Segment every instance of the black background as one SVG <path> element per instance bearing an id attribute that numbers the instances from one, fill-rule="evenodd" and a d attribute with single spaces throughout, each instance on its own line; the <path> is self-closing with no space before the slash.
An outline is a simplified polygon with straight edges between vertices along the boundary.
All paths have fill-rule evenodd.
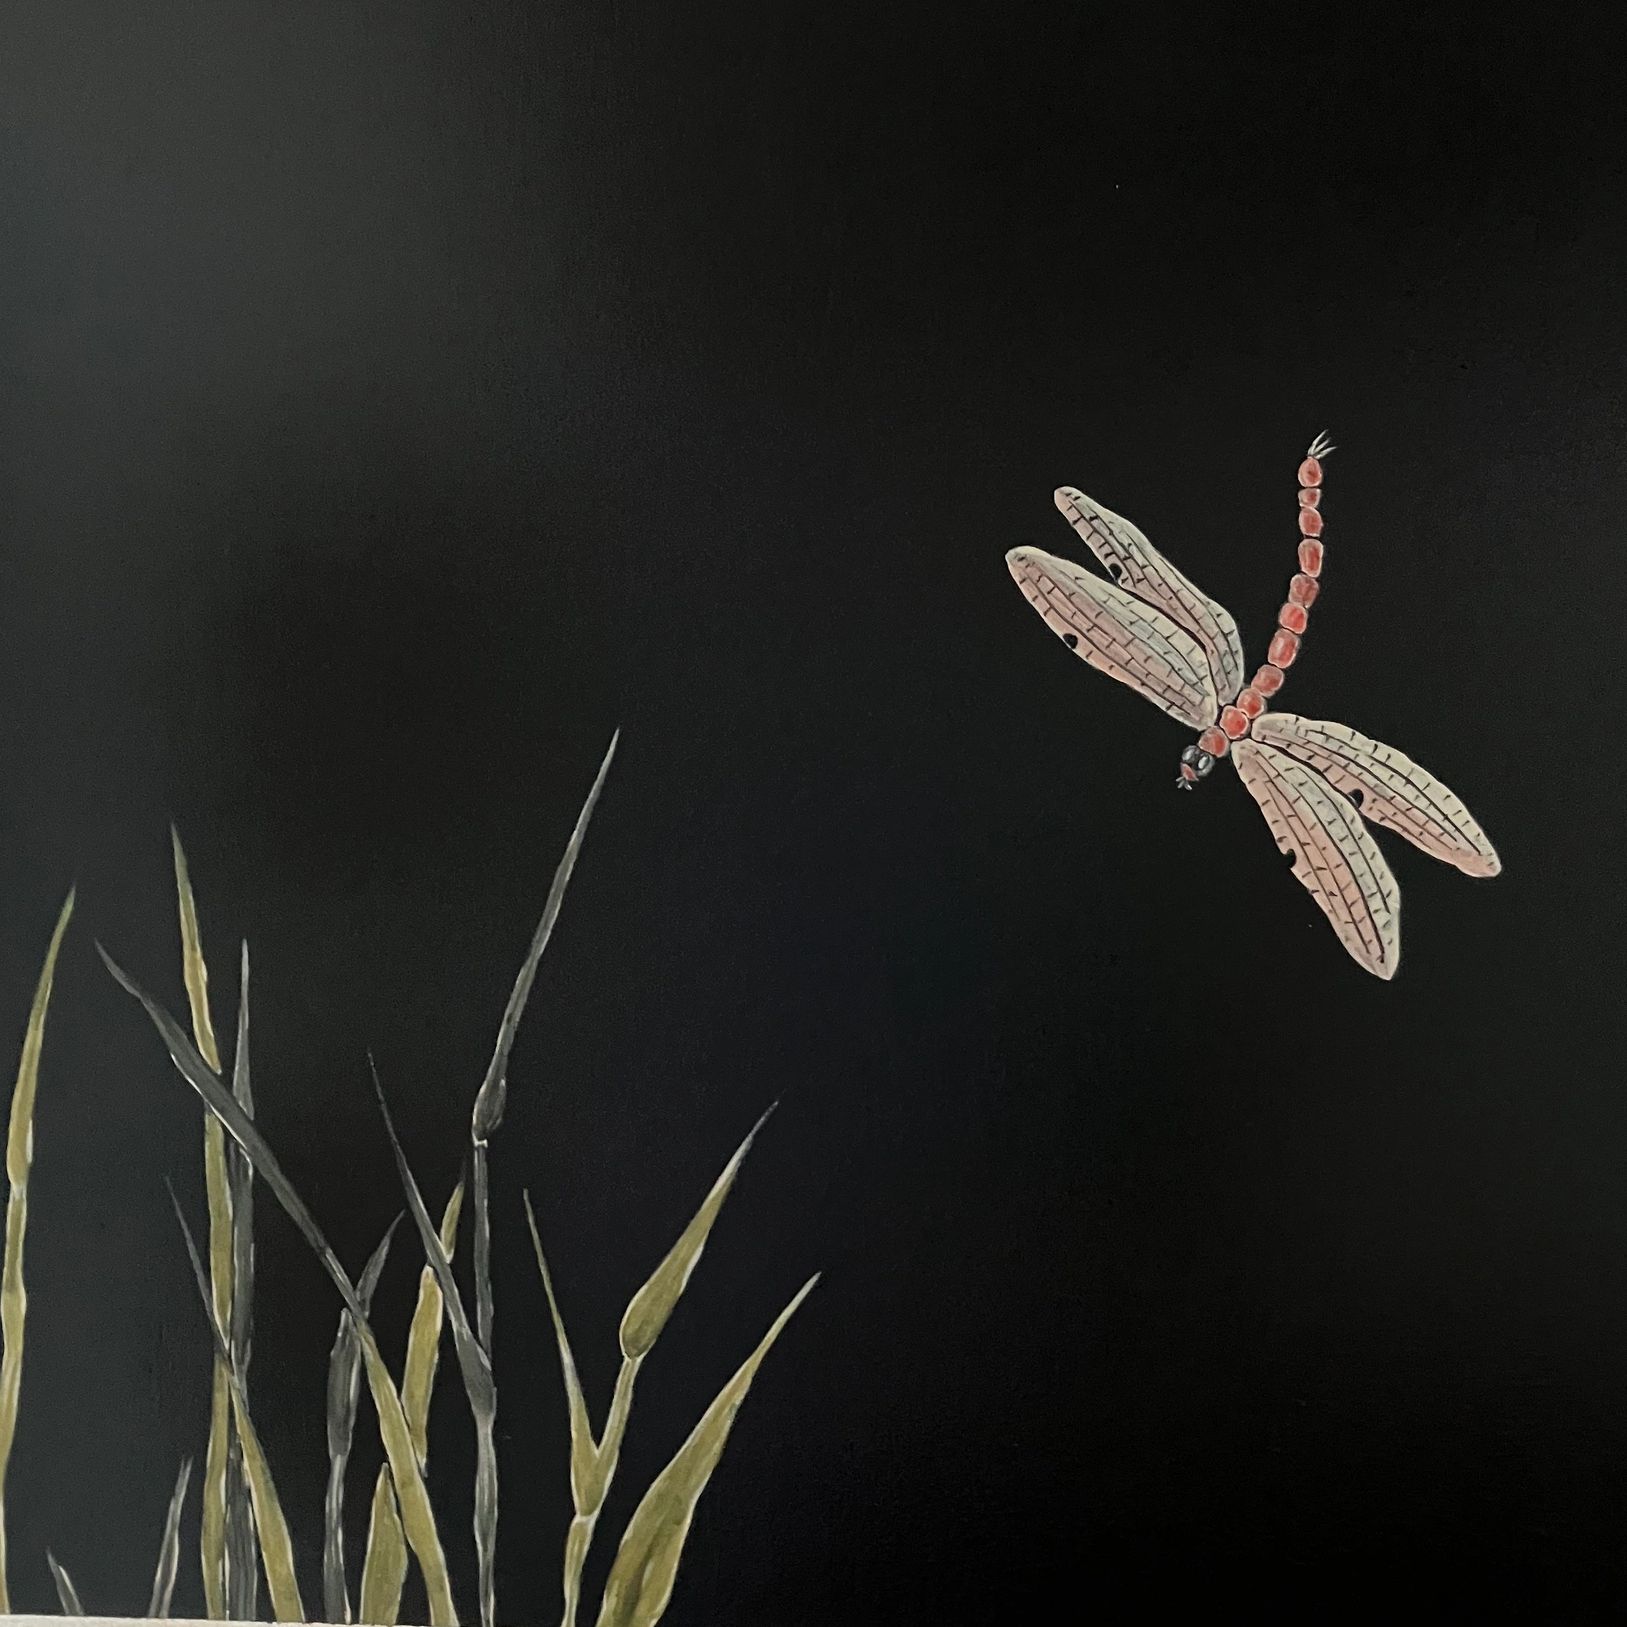
<path id="1" fill-rule="evenodd" d="M 13 1597 L 52 1610 L 47 1543 L 96 1609 L 141 1609 L 176 1461 L 204 1443 L 208 1350 L 162 1181 L 202 1220 L 198 1106 L 93 954 L 95 938 L 181 1009 L 167 821 L 189 842 L 223 1027 L 235 1006 L 235 939 L 253 944 L 260 1120 L 354 1270 L 400 1204 L 363 1061 L 373 1047 L 433 1205 L 450 1189 L 502 1002 L 577 807 L 614 726 L 623 745 L 521 1038 L 496 1163 L 505 1621 L 552 1621 L 567 1502 L 559 1379 L 518 1203 L 533 1190 L 595 1408 L 607 1401 L 618 1313 L 760 1110 L 781 1101 L 646 1377 L 595 1577 L 636 1494 L 798 1283 L 826 1274 L 763 1370 L 700 1512 L 669 1619 L 674 1625 L 991 1621 L 1056 1591 L 1096 1620 L 1243 1608 L 1259 1619 L 1618 1620 L 1627 1593 L 1627 1116 L 1620 1047 L 1623 181 L 1610 8 L 1099 6 L 977 8 L 616 3 L 95 5 L 36 0 L 0 23 L 0 990 L 18 1036 L 53 914 L 71 881 L 81 892 L 53 1007 L 37 1120 L 24 1419 L 10 1478 Z M 1002 568 L 1013 542 L 1071 549 L 1049 493 L 1069 481 L 1130 516 L 1236 616 L 1257 660 L 1292 566 L 1295 464 L 1329 430 L 1329 572 L 1291 704 L 1392 740 L 1458 788 L 1498 843 L 1506 874 L 1479 884 L 1387 840 L 1405 899 L 1402 975 L 1384 986 L 1346 958 L 1229 771 L 1191 799 L 1171 791 L 1181 729 L 1058 649 Z M 331 1287 L 266 1198 L 253 1394 L 298 1539 L 316 1576 Z M 442 1379 L 432 1457 L 463 1608 L 472 1612 L 468 1432 L 455 1383 Z M 380 1296 L 379 1326 L 398 1350 L 414 1284 L 403 1248 Z M 201 1606 L 191 1525 L 179 1605 Z"/>

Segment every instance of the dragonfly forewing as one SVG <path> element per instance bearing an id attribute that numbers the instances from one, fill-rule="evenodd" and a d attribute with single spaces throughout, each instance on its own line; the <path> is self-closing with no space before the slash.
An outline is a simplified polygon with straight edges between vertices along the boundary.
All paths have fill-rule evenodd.
<path id="1" fill-rule="evenodd" d="M 1253 726 L 1254 737 L 1277 747 L 1321 773 L 1342 794 L 1359 797 L 1358 808 L 1368 820 L 1405 837 L 1422 850 L 1474 877 L 1498 875 L 1501 861 L 1486 834 L 1452 790 L 1402 752 L 1336 722 L 1311 720 L 1292 714 L 1272 712 L 1258 719 Z"/>
<path id="2" fill-rule="evenodd" d="M 1243 682 L 1244 656 L 1236 624 L 1229 612 L 1202 592 L 1158 552 L 1135 525 L 1071 487 L 1062 487 L 1054 494 L 1057 507 L 1120 586 L 1156 607 L 1204 645 L 1216 693 L 1228 701 L 1237 694 Z"/>
<path id="3" fill-rule="evenodd" d="M 1036 549 L 1018 548 L 1007 554 L 1007 565 L 1025 596 L 1057 635 L 1090 665 L 1134 689 L 1173 716 L 1199 730 L 1212 723 L 1220 707 L 1205 652 L 1193 636 L 1143 600 L 1079 566 Z"/>

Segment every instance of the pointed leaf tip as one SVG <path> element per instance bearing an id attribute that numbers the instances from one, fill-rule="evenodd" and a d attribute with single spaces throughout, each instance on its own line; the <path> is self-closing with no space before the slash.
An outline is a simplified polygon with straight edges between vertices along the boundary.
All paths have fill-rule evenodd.
<path id="1" fill-rule="evenodd" d="M 625 1360 L 640 1360 L 653 1347 L 686 1288 L 725 1201 L 757 1134 L 775 1109 L 772 1105 L 759 1119 L 736 1150 L 691 1221 L 662 1262 L 629 1303 L 619 1329 L 620 1346 Z"/>

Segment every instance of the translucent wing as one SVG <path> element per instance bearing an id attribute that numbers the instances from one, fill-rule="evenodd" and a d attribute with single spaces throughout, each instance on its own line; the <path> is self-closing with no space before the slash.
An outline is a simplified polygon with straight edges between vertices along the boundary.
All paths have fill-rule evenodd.
<path id="1" fill-rule="evenodd" d="M 1314 770 L 1260 740 L 1238 740 L 1232 752 L 1241 779 L 1260 806 L 1280 850 L 1294 858 L 1292 870 L 1330 920 L 1343 945 L 1364 968 L 1386 981 L 1394 976 L 1399 962 L 1399 889 L 1386 862 L 1352 804 Z"/>
<path id="2" fill-rule="evenodd" d="M 1320 772 L 1340 793 L 1359 795 L 1358 808 L 1369 821 L 1399 833 L 1427 853 L 1473 876 L 1494 876 L 1502 869 L 1496 850 L 1459 798 L 1446 786 L 1403 753 L 1339 723 L 1310 720 L 1290 714 L 1272 712 L 1254 722 L 1253 737 L 1276 746 Z"/>
<path id="3" fill-rule="evenodd" d="M 1205 652 L 1192 636 L 1147 603 L 1077 565 L 1035 549 L 1019 548 L 1007 554 L 1007 565 L 1025 596 L 1055 633 L 1091 665 L 1137 690 L 1171 715 L 1200 730 L 1214 721 L 1219 708 Z"/>
<path id="4" fill-rule="evenodd" d="M 1201 642 L 1206 651 L 1216 693 L 1228 701 L 1238 693 L 1243 684 L 1244 656 L 1236 625 L 1229 612 L 1201 592 L 1156 551 L 1139 528 L 1070 487 L 1061 487 L 1055 494 L 1056 505 L 1115 580 L 1135 595 L 1158 608 Z"/>

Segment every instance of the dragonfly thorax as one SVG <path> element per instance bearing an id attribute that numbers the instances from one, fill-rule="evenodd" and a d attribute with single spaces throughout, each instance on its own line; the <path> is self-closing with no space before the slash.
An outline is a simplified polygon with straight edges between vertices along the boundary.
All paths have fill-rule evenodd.
<path id="1" fill-rule="evenodd" d="M 1186 747 L 1181 754 L 1179 774 L 1176 784 L 1178 789 L 1187 790 L 1195 789 L 1198 783 L 1212 771 L 1217 760 L 1214 755 L 1195 743 Z"/>

